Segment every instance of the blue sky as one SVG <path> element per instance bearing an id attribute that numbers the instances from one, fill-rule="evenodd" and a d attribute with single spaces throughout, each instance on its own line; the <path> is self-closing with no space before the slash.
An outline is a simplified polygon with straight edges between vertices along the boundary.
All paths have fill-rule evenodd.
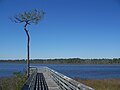
<path id="1" fill-rule="evenodd" d="M 26 35 L 23 28 L 24 23 L 22 24 L 17 24 L 10 21 L 9 17 L 11 17 L 20 12 L 27 11 L 25 10 L 37 9 L 44 10 L 46 13 L 44 19 L 40 21 L 40 23 L 36 25 L 31 25 L 27 27 L 29 31 L 31 37 L 30 48 L 30 57 L 33 58 L 116 58 L 120 57 L 120 1 L 118 0 L 0 0 L 0 12 L 1 10 L 0 17 L 0 59 L 22 59 L 26 58 Z"/>

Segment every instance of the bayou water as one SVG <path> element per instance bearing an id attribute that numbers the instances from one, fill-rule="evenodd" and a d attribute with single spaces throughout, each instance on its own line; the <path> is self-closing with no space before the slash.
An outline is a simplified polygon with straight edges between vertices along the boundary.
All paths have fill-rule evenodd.
<path id="1" fill-rule="evenodd" d="M 87 79 L 94 79 L 109 78 L 120 78 L 120 64 L 31 64 L 31 66 L 48 66 L 48 67 L 53 69 L 65 75 L 73 78 L 76 77 Z M 26 70 L 26 66 L 28 66 L 24 63 L 25 64 L 19 63 L 7 63 L 3 62 L 5 63 L 0 63 L 0 77 L 12 76 L 14 72 L 20 72 L 18 71 L 24 72 Z"/>

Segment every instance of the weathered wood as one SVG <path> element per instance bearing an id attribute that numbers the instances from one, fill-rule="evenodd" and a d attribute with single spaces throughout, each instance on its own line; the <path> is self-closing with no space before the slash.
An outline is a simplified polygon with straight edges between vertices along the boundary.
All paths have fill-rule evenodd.
<path id="1" fill-rule="evenodd" d="M 48 87 L 46 83 L 45 79 L 43 75 L 43 73 L 37 73 L 37 75 L 35 85 L 34 90 L 48 90 Z"/>
<path id="2" fill-rule="evenodd" d="M 34 90 L 35 83 L 36 75 L 38 73 L 32 73 L 26 81 L 24 85 L 21 90 Z"/>
<path id="3" fill-rule="evenodd" d="M 46 68 L 51 75 L 51 78 L 57 83 L 61 90 L 95 90 L 92 88 L 87 86 L 72 79 L 60 73 L 59 73 L 54 70 L 47 67 Z"/>
<path id="4" fill-rule="evenodd" d="M 90 87 L 76 81 L 60 73 L 59 73 L 56 71 L 47 67 L 31 67 L 30 72 L 31 70 L 31 74 L 29 78 L 26 82 L 22 89 L 23 90 L 94 90 L 94 89 Z"/>

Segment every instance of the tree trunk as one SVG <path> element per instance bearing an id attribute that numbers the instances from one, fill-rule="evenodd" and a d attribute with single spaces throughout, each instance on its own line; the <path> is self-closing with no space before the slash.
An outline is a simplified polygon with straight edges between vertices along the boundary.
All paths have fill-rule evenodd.
<path id="1" fill-rule="evenodd" d="M 29 46 L 30 38 L 27 28 L 26 30 L 27 22 L 24 26 L 24 29 L 26 33 L 27 37 L 27 76 L 29 79 L 30 71 L 30 66 L 29 53 Z"/>

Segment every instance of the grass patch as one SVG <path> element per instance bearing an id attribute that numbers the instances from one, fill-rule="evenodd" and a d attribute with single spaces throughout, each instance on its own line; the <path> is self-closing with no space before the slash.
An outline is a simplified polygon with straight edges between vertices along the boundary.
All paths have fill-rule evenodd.
<path id="1" fill-rule="evenodd" d="M 23 85 L 26 79 L 26 76 L 20 72 L 15 72 L 13 76 L 9 77 L 1 77 L 0 80 L 0 90 L 21 90 L 21 88 Z"/>
<path id="2" fill-rule="evenodd" d="M 120 90 L 120 78 L 106 79 L 86 79 L 74 78 L 75 80 L 80 82 L 95 89 L 96 90 Z"/>

